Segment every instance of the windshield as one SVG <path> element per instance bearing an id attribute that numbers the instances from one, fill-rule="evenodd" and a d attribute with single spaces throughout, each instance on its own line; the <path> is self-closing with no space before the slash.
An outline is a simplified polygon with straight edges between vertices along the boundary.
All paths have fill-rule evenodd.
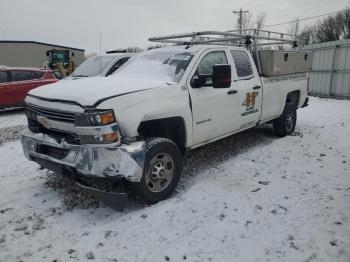
<path id="1" fill-rule="evenodd" d="M 117 75 L 121 77 L 154 78 L 161 81 L 168 82 L 179 82 L 181 79 L 188 65 L 192 59 L 195 53 L 191 52 L 182 50 L 152 50 L 152 51 L 143 53 L 138 55 L 128 61 L 123 68 L 121 68 Z"/>
<path id="2" fill-rule="evenodd" d="M 67 56 L 68 55 L 64 52 L 54 52 L 53 55 L 53 62 L 56 63 L 67 63 L 69 59 Z"/>
<path id="3" fill-rule="evenodd" d="M 115 58 L 115 56 L 95 56 L 90 58 L 89 58 L 82 63 L 74 72 L 72 76 L 88 77 L 92 76 L 96 76 L 100 74 Z"/>

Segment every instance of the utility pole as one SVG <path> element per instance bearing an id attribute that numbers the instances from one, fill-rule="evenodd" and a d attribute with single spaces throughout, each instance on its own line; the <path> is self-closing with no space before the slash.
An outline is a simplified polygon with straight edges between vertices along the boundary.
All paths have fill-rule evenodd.
<path id="1" fill-rule="evenodd" d="M 233 10 L 232 13 L 237 14 L 239 14 L 238 22 L 239 26 L 239 31 L 241 35 L 242 33 L 242 31 L 243 27 L 242 29 L 243 25 L 242 27 L 243 23 L 243 14 L 245 13 L 249 13 L 249 11 L 247 10 L 243 11 L 242 8 L 241 9 L 237 11 Z"/>

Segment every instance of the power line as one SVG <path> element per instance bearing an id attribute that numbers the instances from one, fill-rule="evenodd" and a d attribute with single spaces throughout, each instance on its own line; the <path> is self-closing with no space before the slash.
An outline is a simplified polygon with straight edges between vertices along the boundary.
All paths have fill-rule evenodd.
<path id="1" fill-rule="evenodd" d="M 328 2 L 321 3 L 312 7 L 306 8 L 308 9 L 303 9 L 302 12 L 303 12 L 316 9 L 316 8 L 323 7 L 329 5 L 334 5 L 334 2 L 332 2 L 326 1 Z M 342 2 L 347 1 L 348 3 L 348 0 L 337 0 L 337 4 L 338 4 Z"/>
<path id="2" fill-rule="evenodd" d="M 312 19 L 324 16 L 335 14 L 341 13 L 347 10 L 342 10 L 340 11 L 334 12 L 320 15 L 309 17 L 304 18 L 291 21 L 281 23 L 277 24 L 275 24 L 264 26 L 265 27 L 270 27 L 282 25 L 296 22 L 301 21 Z"/>

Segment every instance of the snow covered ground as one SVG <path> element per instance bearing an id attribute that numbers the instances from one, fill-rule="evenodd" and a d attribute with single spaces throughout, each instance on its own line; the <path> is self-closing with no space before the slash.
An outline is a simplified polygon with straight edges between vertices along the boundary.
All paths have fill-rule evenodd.
<path id="1" fill-rule="evenodd" d="M 19 109 L 17 110 L 8 111 L 2 112 L 0 110 L 0 128 L 12 127 L 14 126 L 23 125 L 27 124 L 27 120 L 23 109 Z"/>
<path id="2" fill-rule="evenodd" d="M 298 122 L 295 135 L 277 139 L 267 128 L 260 128 L 242 133 L 194 151 L 186 163 L 184 175 L 174 197 L 149 207 L 134 206 L 122 214 L 107 208 L 67 209 L 62 200 L 65 193 L 46 186 L 43 171 L 39 172 L 35 163 L 27 161 L 21 152 L 20 140 L 3 142 L 0 148 L 0 261 L 85 261 L 89 258 L 98 261 L 295 261 L 346 261 L 350 260 L 350 101 L 332 100 L 312 98 L 309 107 L 298 111 Z M 22 121 L 23 116 L 19 113 L 10 121 L 17 124 Z M 0 116 L 0 130 L 4 122 Z"/>

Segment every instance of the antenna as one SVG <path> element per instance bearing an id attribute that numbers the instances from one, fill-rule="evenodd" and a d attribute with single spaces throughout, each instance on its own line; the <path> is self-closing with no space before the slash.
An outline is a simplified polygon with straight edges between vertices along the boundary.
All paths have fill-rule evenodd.
<path id="1" fill-rule="evenodd" d="M 102 71 L 102 50 L 101 52 L 102 48 L 102 34 L 100 31 L 100 35 L 99 39 L 100 41 L 99 42 L 100 56 L 100 74 Z"/>

